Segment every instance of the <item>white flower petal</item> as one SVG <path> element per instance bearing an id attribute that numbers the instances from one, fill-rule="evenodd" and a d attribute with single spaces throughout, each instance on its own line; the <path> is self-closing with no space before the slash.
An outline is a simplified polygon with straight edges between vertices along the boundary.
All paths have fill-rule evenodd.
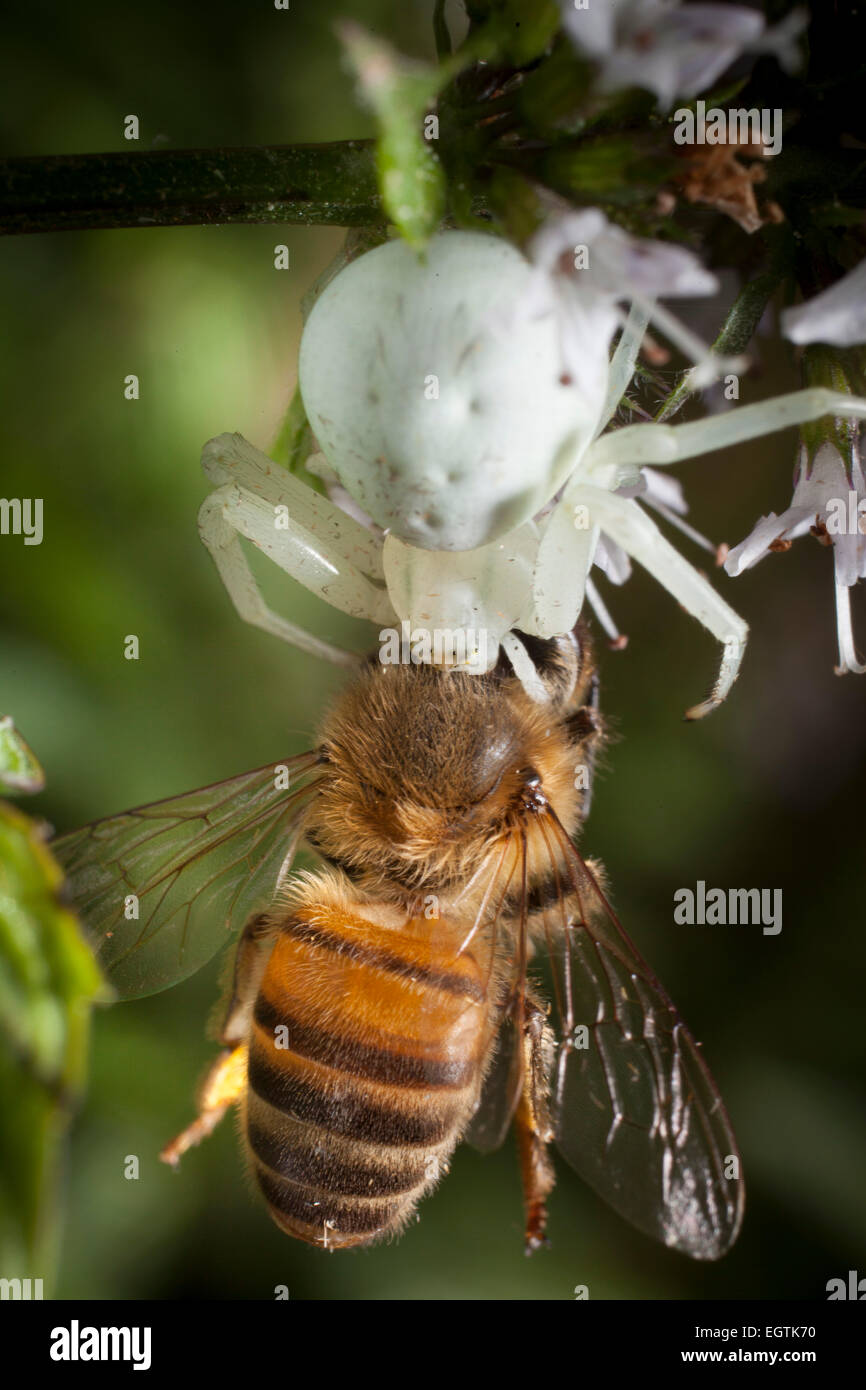
<path id="1" fill-rule="evenodd" d="M 792 341 L 799 344 L 822 342 L 842 346 L 866 343 L 866 259 L 829 288 L 801 305 L 783 311 L 781 317 L 783 333 Z"/>
<path id="2" fill-rule="evenodd" d="M 733 6 L 711 4 L 697 4 L 674 10 L 665 16 L 657 32 L 657 44 L 667 50 L 669 61 L 675 64 L 672 87 L 669 91 L 667 105 L 678 95 L 691 96 L 709 87 L 737 58 L 760 38 L 764 28 L 764 17 L 755 11 Z"/>
<path id="3" fill-rule="evenodd" d="M 598 410 L 604 399 L 608 368 L 607 350 L 617 328 L 619 316 L 611 301 L 603 296 L 587 291 L 582 292 L 572 284 L 565 283 L 560 286 L 560 294 L 557 305 L 557 315 L 565 370 L 569 373 L 575 385 Z M 604 348 L 603 352 L 599 350 L 600 343 Z"/>
<path id="4" fill-rule="evenodd" d="M 850 587 L 862 578 L 866 578 L 866 535 L 837 535 L 833 539 L 835 574 L 836 582 L 846 587 Z"/>
<path id="5" fill-rule="evenodd" d="M 766 31 L 764 16 L 756 10 L 734 5 L 693 3 L 681 8 L 677 0 L 591 0 L 587 10 L 575 10 L 574 0 L 561 0 L 564 30 L 579 49 L 601 63 L 600 85 L 607 91 L 635 85 L 653 91 L 661 107 L 668 108 L 676 96 L 692 96 L 706 89 L 744 52 L 771 52 L 788 71 L 796 65 L 799 57 L 796 40 L 808 20 L 804 11 L 796 11 L 772 29 Z"/>
<path id="6" fill-rule="evenodd" d="M 791 540 L 806 532 L 814 521 L 815 513 L 801 508 L 790 508 L 780 515 L 772 513 L 760 519 L 748 537 L 730 551 L 724 562 L 724 568 L 729 575 L 735 576 L 756 564 L 769 553 L 770 545 L 777 540 Z"/>
<path id="7" fill-rule="evenodd" d="M 686 515 L 688 511 L 688 504 L 685 499 L 681 482 L 669 473 L 646 466 L 640 471 L 645 483 L 645 501 L 658 503 L 680 515 Z"/>
<path id="8" fill-rule="evenodd" d="M 837 582 L 835 587 L 837 618 L 837 631 L 839 647 L 839 666 L 836 674 L 851 672 L 857 674 L 866 674 L 866 663 L 860 664 L 857 659 L 854 643 L 850 604 L 850 588 Z"/>
<path id="9" fill-rule="evenodd" d="M 597 246 L 593 273 L 597 276 L 599 288 L 620 298 L 643 294 L 652 298 L 700 296 L 717 293 L 719 286 L 717 278 L 704 268 L 696 256 L 685 248 L 656 240 L 632 238 L 620 228 L 611 226 L 608 233 Z"/>
<path id="10" fill-rule="evenodd" d="M 627 554 L 616 542 L 602 533 L 599 539 L 595 553 L 594 562 L 605 574 L 610 581 L 617 585 L 621 585 L 627 581 L 631 575 L 632 569 L 631 563 Z"/>
<path id="11" fill-rule="evenodd" d="M 687 249 L 657 240 L 634 237 L 610 222 L 596 208 L 579 213 L 565 213 L 550 218 L 533 238 L 528 249 L 531 260 L 544 271 L 567 273 L 569 281 L 581 291 L 591 290 L 614 301 L 631 299 L 638 295 L 656 298 L 713 294 L 719 289 L 717 278 L 706 270 L 695 255 Z M 587 247 L 586 267 L 574 268 L 577 248 Z"/>
<path id="12" fill-rule="evenodd" d="M 612 647 L 620 650 L 624 648 L 628 639 L 621 634 L 609 610 L 591 579 L 587 577 L 586 584 L 586 597 L 599 624 L 607 635 Z"/>
<path id="13" fill-rule="evenodd" d="M 801 507 L 811 511 L 813 515 L 817 513 L 825 514 L 830 499 L 847 498 L 849 483 L 844 463 L 838 449 L 829 441 L 825 441 L 818 450 L 809 466 L 805 447 L 801 446 L 797 465 L 795 486 L 791 506 L 795 508 Z"/>
<path id="14" fill-rule="evenodd" d="M 791 507 L 779 517 L 773 514 L 761 519 L 748 537 L 727 556 L 724 569 L 731 575 L 737 575 L 764 557 L 774 539 L 791 540 L 811 529 L 817 519 L 826 525 L 833 547 L 839 659 L 838 673 L 853 672 L 866 675 L 866 665 L 858 662 L 854 645 L 850 606 L 850 588 L 866 575 L 866 536 L 859 530 L 859 505 L 866 496 L 862 467 L 855 452 L 847 468 L 838 448 L 831 441 L 824 441 L 809 464 L 805 448 L 801 446 Z M 833 520 L 841 516 L 843 530 L 833 526 Z M 859 504 L 853 508 L 854 529 L 849 529 L 852 517 L 852 500 Z"/>
<path id="15" fill-rule="evenodd" d="M 560 262 L 567 252 L 573 256 L 575 247 L 584 245 L 589 246 L 605 234 L 610 224 L 604 214 L 598 209 L 586 209 L 581 211 L 569 211 L 550 216 L 533 236 L 528 248 L 530 260 L 542 270 L 552 272 L 561 268 Z"/>
<path id="16" fill-rule="evenodd" d="M 629 0 L 624 4 L 615 0 L 604 0 L 600 3 L 590 2 L 583 8 L 577 8 L 574 0 L 560 0 L 563 28 L 576 46 L 593 58 L 599 58 L 610 52 L 614 45 L 616 23 L 623 10 L 629 8 Z"/>
<path id="17" fill-rule="evenodd" d="M 809 21 L 808 9 L 802 8 L 792 11 L 754 43 L 750 45 L 750 51 L 756 54 L 770 54 L 775 56 L 780 65 L 786 72 L 791 73 L 798 69 L 802 61 L 802 54 L 797 41 L 808 25 Z"/>
<path id="18" fill-rule="evenodd" d="M 539 318 L 551 313 L 557 321 L 562 353 L 563 373 L 570 377 L 576 391 L 582 394 L 589 414 L 600 415 L 609 374 L 608 348 L 623 314 L 616 306 L 623 300 L 647 301 L 647 316 L 676 323 L 655 300 L 661 296 L 710 294 L 718 289 L 717 279 L 706 271 L 692 252 L 663 242 L 633 237 L 609 221 L 600 210 L 592 208 L 552 215 L 533 237 L 527 250 L 533 269 L 525 292 L 515 310 L 516 318 Z M 696 345 L 700 354 L 708 351 L 700 344 Z"/>

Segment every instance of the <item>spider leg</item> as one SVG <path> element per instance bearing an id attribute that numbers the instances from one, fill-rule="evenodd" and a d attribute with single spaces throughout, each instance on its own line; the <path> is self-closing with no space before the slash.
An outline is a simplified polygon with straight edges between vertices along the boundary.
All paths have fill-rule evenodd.
<path id="1" fill-rule="evenodd" d="M 376 581 L 383 581 L 381 537 L 307 486 L 238 434 L 225 433 L 206 442 L 202 452 L 201 465 L 206 476 L 218 486 L 234 483 L 245 491 L 258 495 L 271 507 L 280 506 L 287 508 L 292 518 L 322 546 L 328 555 L 336 556 Z"/>
<path id="2" fill-rule="evenodd" d="M 723 644 L 723 655 L 718 676 L 710 698 L 686 711 L 688 719 L 702 718 L 725 699 L 738 674 L 748 637 L 748 625 L 720 596 L 703 575 L 684 559 L 666 539 L 652 520 L 634 500 L 618 497 L 604 490 L 586 487 L 581 491 L 595 522 L 631 556 L 652 574 L 677 600 L 690 613 Z"/>
<path id="3" fill-rule="evenodd" d="M 266 604 L 240 544 L 241 536 L 249 540 L 287 573 L 341 612 L 381 624 L 395 621 L 386 590 L 369 577 L 370 570 L 381 569 L 375 536 L 261 455 L 238 436 L 222 436 L 205 447 L 203 465 L 211 478 L 231 478 L 205 500 L 198 517 L 201 539 L 210 552 L 237 611 L 243 619 L 316 656 L 344 665 L 354 665 L 359 658 L 326 642 L 276 614 Z"/>
<path id="4" fill-rule="evenodd" d="M 538 551 L 532 581 L 533 605 L 532 623 L 525 628 L 537 636 L 550 637 L 572 629 L 582 609 L 587 579 L 593 562 L 600 532 L 597 520 L 582 503 L 583 489 L 578 486 L 568 490 L 547 520 Z"/>
<path id="5" fill-rule="evenodd" d="M 719 415 L 680 425 L 643 424 L 625 427 L 604 436 L 592 444 L 585 458 L 586 477 L 597 469 L 628 465 L 639 468 L 647 464 L 672 464 L 688 458 L 715 451 L 792 426 L 830 416 L 866 419 L 866 400 L 821 388 L 811 388 L 776 397 L 767 401 L 734 409 Z"/>
<path id="6" fill-rule="evenodd" d="M 604 429 L 614 414 L 634 374 L 636 360 L 649 322 L 650 315 L 648 309 L 642 305 L 632 304 L 618 343 L 610 364 L 607 393 L 596 431 L 596 437 Z"/>

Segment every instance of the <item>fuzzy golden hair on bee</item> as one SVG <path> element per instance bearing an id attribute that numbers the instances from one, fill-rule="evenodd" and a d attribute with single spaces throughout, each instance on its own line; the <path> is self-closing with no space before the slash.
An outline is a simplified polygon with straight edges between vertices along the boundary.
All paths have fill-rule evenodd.
<path id="1" fill-rule="evenodd" d="M 504 664 L 486 677 L 428 667 L 370 666 L 346 692 L 322 727 L 320 742 L 327 770 L 320 793 L 310 813 L 307 838 L 326 860 L 341 865 L 361 893 L 408 901 L 424 891 L 447 894 L 472 876 L 492 849 L 513 830 L 523 770 L 530 766 L 538 772 L 563 823 L 572 831 L 578 819 L 581 798 L 574 771 L 575 734 L 562 715 L 574 695 L 578 670 L 576 644 L 571 638 L 549 646 L 551 659 L 543 671 L 549 698 L 536 703 Z M 599 743 L 600 724 L 585 733 Z"/>

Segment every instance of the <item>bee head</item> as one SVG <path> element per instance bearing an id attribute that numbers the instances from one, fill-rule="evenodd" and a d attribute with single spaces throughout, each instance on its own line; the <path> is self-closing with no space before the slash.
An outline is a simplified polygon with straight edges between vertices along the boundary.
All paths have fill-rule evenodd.
<path id="1" fill-rule="evenodd" d="M 575 684 L 578 661 L 575 643 L 569 638 L 540 644 L 532 653 L 550 693 L 547 703 L 533 702 L 506 664 L 483 676 L 422 665 L 371 665 L 339 700 L 322 731 L 320 744 L 328 771 L 311 818 L 311 843 L 354 878 L 411 891 L 464 877 L 488 855 L 492 844 L 512 827 L 529 767 L 558 796 L 564 816 L 570 816 L 574 779 L 562 773 L 569 746 L 564 710 Z"/>

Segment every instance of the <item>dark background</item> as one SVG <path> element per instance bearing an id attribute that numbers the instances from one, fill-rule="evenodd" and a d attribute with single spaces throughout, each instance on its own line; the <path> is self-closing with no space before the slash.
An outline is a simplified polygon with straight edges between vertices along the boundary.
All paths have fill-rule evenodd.
<path id="1" fill-rule="evenodd" d="M 583 843 L 606 863 L 619 913 L 704 1044 L 740 1137 L 748 1185 L 746 1225 L 736 1250 L 716 1268 L 695 1265 L 633 1232 L 562 1166 L 551 1212 L 552 1249 L 525 1260 L 517 1167 L 511 1145 L 492 1158 L 459 1149 L 450 1175 L 397 1246 L 329 1256 L 284 1238 L 250 1194 L 230 1122 L 174 1174 L 156 1162 L 160 1146 L 191 1117 L 193 1091 L 214 1049 L 204 1032 L 217 992 L 218 962 L 170 993 L 97 1013 L 89 1091 L 70 1144 L 58 1295 L 73 1298 L 269 1298 L 281 1283 L 297 1298 L 568 1299 L 580 1283 L 596 1298 L 823 1298 L 826 1280 L 866 1266 L 866 1122 L 862 996 L 866 977 L 862 874 L 863 681 L 836 678 L 831 554 L 807 539 L 738 580 L 715 580 L 753 629 L 743 674 L 727 706 L 699 727 L 682 723 L 682 710 L 706 693 L 719 654 L 714 643 L 642 572 L 619 592 L 599 581 L 631 643 L 623 654 L 602 654 L 603 702 L 618 731 Z M 301 295 L 338 249 L 339 232 L 297 228 L 231 227 L 96 232 L 6 239 L 1 245 L 3 495 L 44 497 L 46 538 L 39 548 L 0 540 L 0 708 L 12 714 L 46 766 L 49 789 L 32 804 L 59 829 L 200 785 L 303 749 L 340 674 L 238 621 L 196 533 L 196 511 L 207 490 L 197 462 L 202 442 L 228 428 L 267 448 L 294 386 Z M 2 151 L 11 155 L 124 149 L 123 116 L 140 115 L 142 148 L 317 141 L 372 133 L 367 117 L 356 109 L 330 24 L 351 14 L 419 57 L 432 54 L 427 3 L 294 3 L 288 13 L 249 4 L 178 7 L 152 0 L 146 6 L 29 4 L 6 17 L 2 66 Z M 793 432 L 680 466 L 696 525 L 718 540 L 739 541 L 762 513 L 789 505 L 796 439 Z M 783 888 L 784 930 L 769 938 L 756 927 L 675 926 L 672 894 L 701 878 L 710 886 Z M 370 635 L 276 573 L 265 578 L 274 603 L 327 638 L 362 648 Z M 765 336 L 742 399 L 760 399 L 800 384 L 787 348 Z M 273 270 L 275 242 L 290 245 L 291 271 Z M 123 660 L 125 634 L 140 635 L 141 660 Z M 137 373 L 141 400 L 124 401 L 123 378 Z M 124 1158 L 140 1156 L 141 1180 L 124 1180 Z"/>

